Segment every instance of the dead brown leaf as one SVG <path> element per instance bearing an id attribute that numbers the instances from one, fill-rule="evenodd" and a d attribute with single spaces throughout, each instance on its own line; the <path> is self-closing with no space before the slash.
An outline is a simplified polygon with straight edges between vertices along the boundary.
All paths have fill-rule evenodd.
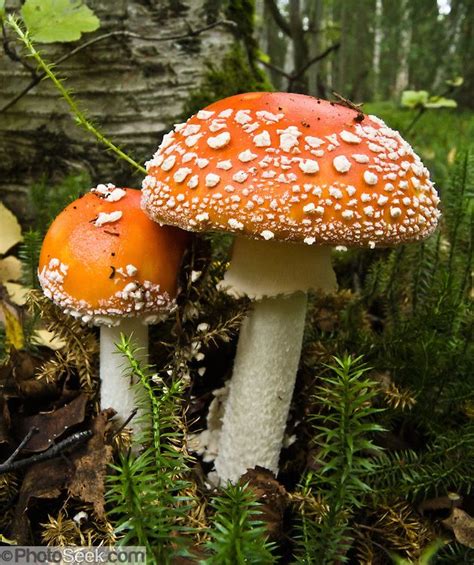
<path id="1" fill-rule="evenodd" d="M 257 500 L 261 503 L 259 519 L 265 523 L 270 538 L 274 540 L 282 539 L 283 535 L 283 516 L 288 503 L 288 496 L 284 487 L 279 483 L 271 472 L 261 467 L 257 467 L 254 469 L 249 469 L 240 479 L 240 484 L 248 484 L 248 486 L 254 494 Z"/>
<path id="2" fill-rule="evenodd" d="M 70 467 L 65 459 L 57 458 L 52 460 L 38 463 L 29 468 L 24 479 L 20 490 L 18 502 L 16 506 L 12 527 L 12 537 L 21 545 L 27 545 L 33 541 L 28 514 L 36 499 L 53 499 L 58 498 L 67 483 L 70 472 Z"/>
<path id="3" fill-rule="evenodd" d="M 108 465 L 112 458 L 112 447 L 106 442 L 106 435 L 110 426 L 109 421 L 114 413 L 111 409 L 100 413 L 94 420 L 92 426 L 93 436 L 76 450 L 71 459 L 74 466 L 74 472 L 71 480 L 67 486 L 70 495 L 92 505 L 96 514 L 100 518 L 105 518 L 104 505 L 105 481 Z"/>
<path id="4" fill-rule="evenodd" d="M 67 432 L 70 428 L 83 422 L 85 417 L 85 411 L 88 398 L 86 394 L 81 394 L 72 401 L 58 409 L 48 412 L 41 412 L 38 414 L 21 418 L 16 421 L 14 426 L 16 438 L 20 440 L 33 428 L 37 428 L 38 432 L 29 440 L 24 449 L 31 452 L 40 452 L 49 448 L 53 443 Z"/>

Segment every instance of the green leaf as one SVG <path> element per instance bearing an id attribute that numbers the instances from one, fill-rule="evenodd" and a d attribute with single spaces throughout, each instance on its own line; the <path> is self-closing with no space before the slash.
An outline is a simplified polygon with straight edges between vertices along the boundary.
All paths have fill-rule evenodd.
<path id="1" fill-rule="evenodd" d="M 425 107 L 433 109 L 440 108 L 457 108 L 457 103 L 455 100 L 442 97 L 431 97 L 428 102 L 425 103 Z"/>
<path id="2" fill-rule="evenodd" d="M 78 40 L 83 33 L 95 31 L 99 28 L 100 22 L 94 12 L 80 0 L 26 0 L 21 10 L 23 20 L 33 40 L 40 43 L 69 42 Z"/>
<path id="3" fill-rule="evenodd" d="M 428 102 L 429 95 L 427 91 L 422 90 L 418 91 L 407 90 L 402 93 L 401 102 L 402 107 L 412 108 L 411 109 L 418 107 L 423 106 Z"/>
<path id="4" fill-rule="evenodd" d="M 4 18 L 3 17 L 5 14 L 5 0 L 0 0 L 0 18 Z"/>

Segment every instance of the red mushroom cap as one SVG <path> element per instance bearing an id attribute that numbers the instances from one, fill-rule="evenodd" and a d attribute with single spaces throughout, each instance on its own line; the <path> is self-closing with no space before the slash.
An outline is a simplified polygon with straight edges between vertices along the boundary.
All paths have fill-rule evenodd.
<path id="1" fill-rule="evenodd" d="M 52 223 L 43 242 L 39 265 L 39 279 L 44 293 L 67 313 L 82 318 L 84 322 L 111 324 L 125 316 L 143 316 L 144 321 L 150 323 L 159 315 L 170 310 L 173 305 L 177 290 L 177 276 L 187 240 L 186 232 L 170 227 L 161 227 L 146 216 L 140 208 L 141 191 L 133 189 L 121 189 L 109 184 L 99 186 L 70 204 Z"/>
<path id="2" fill-rule="evenodd" d="M 342 105 L 302 95 L 283 93 L 247 93 L 220 100 L 194 115 L 184 124 L 179 124 L 165 138 L 152 160 L 147 163 L 148 174 L 143 183 L 143 207 L 154 220 L 192 231 L 225 231 L 257 239 L 352 245 L 390 245 L 426 237 L 436 228 L 439 215 L 437 208 L 439 200 L 426 168 L 407 142 L 381 120 Z"/>

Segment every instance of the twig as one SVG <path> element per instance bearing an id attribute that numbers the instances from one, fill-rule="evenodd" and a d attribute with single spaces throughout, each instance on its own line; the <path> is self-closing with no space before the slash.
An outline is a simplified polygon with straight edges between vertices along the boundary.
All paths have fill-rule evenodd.
<path id="1" fill-rule="evenodd" d="M 114 438 L 119 435 L 122 431 L 128 424 L 136 415 L 139 409 L 135 408 L 123 423 L 112 436 Z"/>
<path id="2" fill-rule="evenodd" d="M 132 39 L 139 39 L 145 41 L 162 42 L 182 40 L 191 37 L 195 37 L 211 29 L 221 25 L 236 26 L 235 22 L 228 20 L 220 20 L 201 28 L 194 30 L 188 24 L 189 30 L 186 34 L 168 36 L 159 38 L 142 36 L 138 34 L 124 30 L 119 30 L 100 35 L 83 43 L 57 59 L 52 65 L 54 67 L 64 62 L 84 50 L 98 43 L 113 37 L 124 37 Z M 30 83 L 26 86 L 0 109 L 0 113 L 4 112 L 14 105 L 43 79 L 48 75 L 44 71 L 39 74 L 33 72 L 34 76 Z M 17 60 L 23 64 L 22 60 L 17 56 Z M 28 66 L 31 71 L 32 69 Z"/>
<path id="3" fill-rule="evenodd" d="M 11 456 L 7 461 L 0 465 L 0 474 L 3 474 L 18 470 L 33 464 L 53 458 L 61 454 L 70 447 L 83 442 L 90 438 L 94 433 L 90 430 L 85 430 L 72 435 L 52 446 L 48 450 L 30 457 L 17 461 L 11 461 Z"/>
<path id="4" fill-rule="evenodd" d="M 15 460 L 19 453 L 25 446 L 29 441 L 33 435 L 39 431 L 38 428 L 34 427 L 32 428 L 31 428 L 23 439 L 18 446 L 14 451 L 3 464 L 3 465 L 7 465 L 12 463 Z"/>

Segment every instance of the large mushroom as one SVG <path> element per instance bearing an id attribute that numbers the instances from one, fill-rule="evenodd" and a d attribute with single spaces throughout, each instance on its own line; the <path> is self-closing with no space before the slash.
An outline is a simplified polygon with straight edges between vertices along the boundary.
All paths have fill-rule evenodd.
<path id="1" fill-rule="evenodd" d="M 254 298 L 253 309 L 242 324 L 215 466 L 220 479 L 235 481 L 248 469 L 260 465 L 276 473 L 302 345 L 308 289 L 336 290 L 336 280 L 331 264 L 331 245 L 389 246 L 426 237 L 436 228 L 439 213 L 437 209 L 438 197 L 425 167 L 407 142 L 381 120 L 342 105 L 302 95 L 282 93 L 248 93 L 221 100 L 200 111 L 167 135 L 147 167 L 148 174 L 143 183 L 143 206 L 152 219 L 193 231 L 225 231 L 236 235 L 229 269 L 223 282 L 229 292 Z"/>
<path id="2" fill-rule="evenodd" d="M 140 190 L 101 184 L 66 207 L 51 224 L 43 242 L 39 265 L 39 280 L 45 294 L 67 314 L 80 318 L 85 324 L 100 325 L 100 359 L 101 405 L 102 409 L 112 407 L 122 421 L 129 417 L 135 406 L 135 399 L 129 383 L 123 375 L 124 359 L 115 350 L 121 333 L 131 336 L 141 360 L 146 361 L 148 352 L 148 325 L 159 321 L 173 309 L 177 290 L 177 277 L 187 238 L 185 232 L 172 227 L 161 227 L 147 217 L 140 208 Z"/>

